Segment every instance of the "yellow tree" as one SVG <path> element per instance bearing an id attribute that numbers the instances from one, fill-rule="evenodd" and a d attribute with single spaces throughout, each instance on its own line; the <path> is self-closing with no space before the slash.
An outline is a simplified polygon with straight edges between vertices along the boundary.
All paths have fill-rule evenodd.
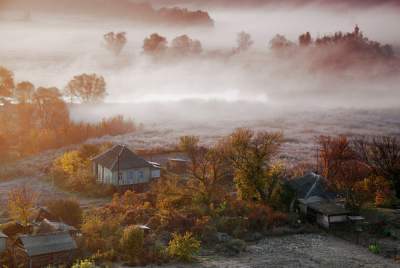
<path id="1" fill-rule="evenodd" d="M 10 216 L 13 220 L 21 222 L 21 224 L 26 225 L 29 223 L 29 219 L 32 214 L 38 198 L 38 194 L 30 188 L 25 185 L 14 189 L 9 192 L 8 197 L 8 209 Z"/>
<path id="2" fill-rule="evenodd" d="M 223 143 L 226 156 L 230 161 L 234 170 L 235 182 L 239 195 L 243 200 L 252 201 L 260 201 L 265 203 L 269 202 L 273 192 L 276 185 L 276 176 L 279 172 L 272 171 L 272 159 L 277 153 L 280 147 L 282 140 L 282 133 L 257 132 L 244 128 L 235 130 Z"/>

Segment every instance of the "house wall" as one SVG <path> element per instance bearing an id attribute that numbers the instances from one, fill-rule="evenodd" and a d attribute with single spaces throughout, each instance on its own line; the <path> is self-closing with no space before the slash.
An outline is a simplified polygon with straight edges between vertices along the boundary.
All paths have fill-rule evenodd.
<path id="1" fill-rule="evenodd" d="M 330 223 L 340 223 L 347 222 L 347 215 L 340 215 L 336 216 L 330 216 Z"/>
<path id="2" fill-rule="evenodd" d="M 160 178 L 161 176 L 161 170 L 158 168 L 152 168 L 151 171 L 151 178 Z"/>
<path id="3" fill-rule="evenodd" d="M 31 267 L 34 268 L 47 267 L 50 265 L 55 266 L 59 265 L 63 265 L 68 266 L 66 265 L 71 265 L 74 260 L 74 252 L 72 251 L 68 251 L 64 252 L 61 252 L 43 255 L 31 257 Z"/>
<path id="4" fill-rule="evenodd" d="M 115 185 L 130 185 L 150 182 L 151 178 L 151 169 L 148 167 L 144 168 L 143 168 L 124 170 L 120 171 L 121 175 L 121 178 L 119 182 L 118 180 L 118 176 L 117 172 L 113 172 L 113 182 L 111 182 Z"/>
<path id="5" fill-rule="evenodd" d="M 75 258 L 76 254 L 76 250 L 69 251 L 59 252 L 29 257 L 23 249 L 19 247 L 15 249 L 14 260 L 16 267 L 23 268 L 39 268 L 53 266 L 62 265 L 67 267 L 72 264 Z"/>
<path id="6" fill-rule="evenodd" d="M 95 175 L 96 173 L 97 180 L 99 183 L 112 184 L 112 175 L 113 177 L 111 170 L 108 169 L 99 164 L 97 164 L 95 169 L 96 171 Z"/>
<path id="7" fill-rule="evenodd" d="M 329 217 L 325 215 L 319 214 L 317 214 L 316 219 L 317 223 L 321 226 L 327 229 L 331 226 L 330 225 Z"/>
<path id="8" fill-rule="evenodd" d="M 0 238 L 0 254 L 2 254 L 6 249 L 6 238 Z"/>

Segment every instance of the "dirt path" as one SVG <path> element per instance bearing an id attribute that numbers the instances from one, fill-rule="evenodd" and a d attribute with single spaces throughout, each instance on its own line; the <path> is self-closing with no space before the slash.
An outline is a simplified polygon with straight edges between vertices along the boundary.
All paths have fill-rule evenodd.
<path id="1" fill-rule="evenodd" d="M 371 253 L 366 249 L 331 236 L 315 234 L 302 234 L 282 237 L 267 238 L 249 246 L 246 252 L 237 257 L 225 257 L 214 255 L 200 257 L 200 263 L 193 265 L 178 264 L 163 266 L 163 268 L 182 267 L 212 268 L 216 267 L 221 268 L 279 268 L 277 267 L 314 268 L 320 267 L 327 268 L 341 268 L 364 267 L 369 268 L 400 267 L 400 265 L 389 259 L 386 259 Z"/>

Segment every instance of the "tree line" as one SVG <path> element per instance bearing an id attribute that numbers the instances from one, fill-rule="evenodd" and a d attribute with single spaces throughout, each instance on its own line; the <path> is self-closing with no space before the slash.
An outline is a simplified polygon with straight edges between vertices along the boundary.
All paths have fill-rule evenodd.
<path id="1" fill-rule="evenodd" d="M 106 84 L 104 78 L 95 74 L 84 74 L 75 76 L 67 85 L 64 90 L 53 87 L 35 87 L 30 81 L 15 82 L 13 73 L 4 67 L 0 67 L 0 126 L 0 160 L 10 160 L 37 153 L 49 149 L 61 147 L 70 144 L 79 143 L 89 138 L 107 135 L 116 135 L 135 130 L 136 127 L 132 120 L 126 120 L 121 116 L 103 119 L 101 122 L 93 124 L 71 121 L 66 100 L 67 98 L 70 102 L 95 103 L 102 101 L 106 95 Z"/>

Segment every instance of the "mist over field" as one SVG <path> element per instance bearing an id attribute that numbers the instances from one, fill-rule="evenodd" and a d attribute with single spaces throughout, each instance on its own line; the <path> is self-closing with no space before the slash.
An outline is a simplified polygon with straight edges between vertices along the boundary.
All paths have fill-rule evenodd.
<path id="1" fill-rule="evenodd" d="M 297 43 L 299 35 L 308 31 L 313 38 L 339 31 L 352 32 L 357 23 L 365 37 L 381 43 L 392 45 L 395 57 L 399 57 L 400 33 L 396 26 L 400 24 L 399 8 L 390 1 L 359 8 L 355 5 L 350 5 L 346 9 L 322 5 L 315 2 L 299 5 L 276 5 L 271 2 L 267 5 L 249 5 L 245 9 L 229 8 L 224 9 L 217 5 L 178 1 L 164 2 L 165 6 L 180 6 L 193 10 L 200 8 L 208 13 L 214 22 L 214 27 L 204 27 L 133 20 L 129 17 L 120 15 L 118 7 L 113 15 L 105 18 L 92 13 L 74 13 L 73 10 L 85 11 L 94 1 L 89 1 L 80 10 L 77 2 L 72 1 L 67 13 L 50 12 L 50 1 L 36 1 L 37 4 L 24 9 L 22 5 L 2 9 L 0 31 L 2 38 L 0 45 L 0 56 L 1 64 L 13 71 L 17 81 L 29 80 L 36 86 L 54 86 L 63 89 L 74 75 L 85 73 L 95 73 L 105 77 L 108 94 L 103 105 L 84 107 L 72 107 L 73 119 L 98 119 L 105 115 L 121 113 L 136 118 L 141 122 L 149 121 L 200 118 L 206 121 L 216 119 L 259 119 L 271 114 L 291 110 L 354 108 L 370 109 L 398 108 L 400 73 L 399 64 L 395 60 L 388 62 L 357 63 L 345 69 L 341 68 L 332 69 L 313 65 L 325 52 L 306 52 L 287 57 L 276 56 L 270 49 L 270 40 L 277 34 L 285 36 L 288 40 Z M 172 57 L 154 58 L 143 53 L 143 40 L 154 32 L 166 37 L 168 41 L 183 34 L 200 41 L 203 49 L 201 55 L 186 57 Z M 128 40 L 120 55 L 115 56 L 104 47 L 103 35 L 109 31 L 125 32 Z M 250 49 L 242 53 L 233 53 L 236 43 L 237 33 L 242 31 L 249 33 L 254 43 Z M 161 8 L 162 1 L 154 1 L 154 9 Z M 23 20 L 28 8 L 30 20 Z"/>

